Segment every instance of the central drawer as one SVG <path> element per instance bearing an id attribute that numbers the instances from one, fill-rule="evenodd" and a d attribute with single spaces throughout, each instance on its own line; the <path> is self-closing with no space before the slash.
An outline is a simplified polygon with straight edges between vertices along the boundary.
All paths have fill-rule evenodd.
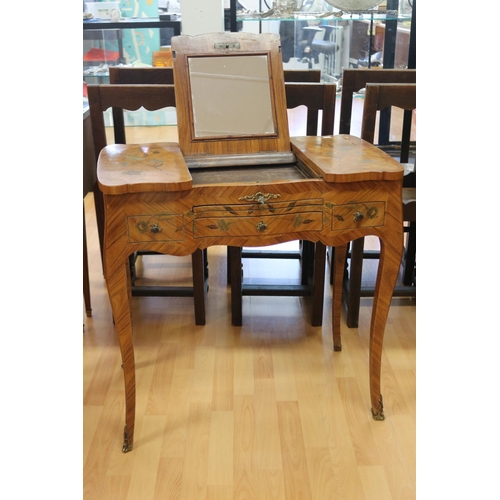
<path id="1" fill-rule="evenodd" d="M 208 237 L 237 236 L 249 236 L 261 234 L 264 235 L 268 234 L 272 235 L 297 232 L 310 231 L 321 231 L 323 227 L 323 215 L 322 211 L 304 211 L 304 212 L 275 215 L 242 216 L 226 217 L 204 217 L 196 219 L 193 223 L 193 233 L 195 238 Z"/>
<path id="2" fill-rule="evenodd" d="M 233 236 L 273 235 L 307 231 L 321 231 L 323 227 L 323 200 L 319 198 L 299 200 L 283 201 L 280 194 L 275 194 L 258 192 L 252 195 L 239 198 L 240 201 L 253 201 L 253 203 L 246 203 L 231 205 L 204 205 L 193 207 L 195 218 L 193 222 L 193 234 L 195 238 Z"/>

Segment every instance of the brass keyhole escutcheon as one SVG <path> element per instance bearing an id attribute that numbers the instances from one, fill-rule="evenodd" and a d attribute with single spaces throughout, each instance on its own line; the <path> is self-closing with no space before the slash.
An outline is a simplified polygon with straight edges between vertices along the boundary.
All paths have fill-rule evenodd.
<path id="1" fill-rule="evenodd" d="M 355 222 L 359 222 L 363 220 L 364 218 L 364 214 L 359 211 L 358 211 L 354 213 L 354 220 Z"/>
<path id="2" fill-rule="evenodd" d="M 150 232 L 156 234 L 162 231 L 162 229 L 159 225 L 158 223 L 154 223 L 150 225 Z"/>
<path id="3" fill-rule="evenodd" d="M 256 227 L 257 231 L 262 232 L 266 231 L 268 226 L 262 221 L 260 221 L 260 222 L 256 224 Z"/>

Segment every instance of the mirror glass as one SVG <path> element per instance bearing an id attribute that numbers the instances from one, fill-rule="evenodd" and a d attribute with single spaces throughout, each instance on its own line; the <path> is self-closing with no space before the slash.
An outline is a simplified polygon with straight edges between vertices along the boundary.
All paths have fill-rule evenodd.
<path id="1" fill-rule="evenodd" d="M 193 111 L 194 138 L 246 136 L 263 136 L 276 134 L 275 120 L 271 100 L 271 85 L 267 55 L 228 55 L 222 56 L 189 57 L 189 73 Z"/>

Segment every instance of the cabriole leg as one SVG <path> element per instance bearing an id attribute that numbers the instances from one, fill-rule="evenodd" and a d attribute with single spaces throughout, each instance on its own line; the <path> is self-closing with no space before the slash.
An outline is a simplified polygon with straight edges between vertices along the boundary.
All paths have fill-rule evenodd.
<path id="1" fill-rule="evenodd" d="M 108 293 L 111 303 L 116 332 L 118 337 L 121 353 L 125 387 L 126 422 L 124 434 L 124 440 L 122 451 L 127 452 L 132 450 L 133 446 L 135 415 L 135 401 L 136 397 L 134 352 L 132 340 L 132 328 L 129 279 L 130 280 L 128 259 L 125 259 L 120 265 L 112 262 L 108 262 L 108 269 L 112 266 L 114 266 L 113 272 L 107 272 L 107 281 Z"/>
<path id="2" fill-rule="evenodd" d="M 400 266 L 402 255 L 402 231 L 399 240 L 396 235 L 391 235 L 390 239 L 380 238 L 380 243 L 381 251 L 374 298 L 371 322 L 370 337 L 369 367 L 370 371 L 370 389 L 373 419 L 378 420 L 384 420 L 383 402 L 380 389 L 382 349 L 384 333 L 389 310 L 393 292 Z"/>

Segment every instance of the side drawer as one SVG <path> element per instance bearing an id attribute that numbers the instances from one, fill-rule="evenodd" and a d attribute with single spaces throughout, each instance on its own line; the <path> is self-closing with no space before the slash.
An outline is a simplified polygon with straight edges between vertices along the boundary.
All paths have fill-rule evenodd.
<path id="1" fill-rule="evenodd" d="M 129 242 L 133 243 L 156 242 L 181 241 L 184 239 L 183 222 L 183 214 L 156 214 L 154 215 L 147 215 L 129 216 L 127 219 Z"/>
<path id="2" fill-rule="evenodd" d="M 261 234 L 264 235 L 269 234 L 273 235 L 293 232 L 314 231 L 321 231 L 323 227 L 323 215 L 322 211 L 293 213 L 281 215 L 244 216 L 226 217 L 205 217 L 197 218 L 193 223 L 193 233 L 195 238 L 207 237 L 230 236 L 249 236 Z"/>
<path id="3" fill-rule="evenodd" d="M 332 230 L 340 230 L 367 227 L 383 226 L 385 223 L 385 202 L 375 201 L 376 202 L 356 203 L 351 203 L 344 205 L 334 205 L 332 211 Z"/>

